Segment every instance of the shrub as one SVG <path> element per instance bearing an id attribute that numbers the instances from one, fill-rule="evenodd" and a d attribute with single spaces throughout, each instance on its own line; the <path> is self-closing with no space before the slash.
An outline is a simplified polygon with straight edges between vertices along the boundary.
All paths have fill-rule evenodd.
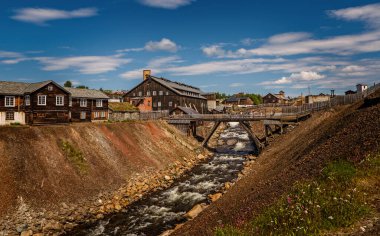
<path id="1" fill-rule="evenodd" d="M 83 156 L 82 152 L 74 148 L 70 142 L 63 140 L 61 142 L 61 147 L 64 152 L 66 157 L 69 161 L 76 169 L 80 174 L 86 174 L 88 169 L 88 165 L 85 158 Z"/>

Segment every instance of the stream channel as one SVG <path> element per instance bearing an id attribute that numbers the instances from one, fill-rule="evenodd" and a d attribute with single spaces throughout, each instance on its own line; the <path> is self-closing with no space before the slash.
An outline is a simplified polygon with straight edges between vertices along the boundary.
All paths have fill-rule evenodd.
<path id="1" fill-rule="evenodd" d="M 220 135 L 215 153 L 208 161 L 200 164 L 195 167 L 171 185 L 169 188 L 152 193 L 133 203 L 121 212 L 108 215 L 103 219 L 91 224 L 79 226 L 66 235 L 85 235 L 89 236 L 106 235 L 151 236 L 158 235 L 167 230 L 173 228 L 177 225 L 186 221 L 185 214 L 193 208 L 196 204 L 205 203 L 209 203 L 208 195 L 213 194 L 221 190 L 226 182 L 235 182 L 244 167 L 245 155 L 255 153 L 255 148 L 253 144 L 250 140 L 247 132 L 236 123 L 230 122 Z"/>

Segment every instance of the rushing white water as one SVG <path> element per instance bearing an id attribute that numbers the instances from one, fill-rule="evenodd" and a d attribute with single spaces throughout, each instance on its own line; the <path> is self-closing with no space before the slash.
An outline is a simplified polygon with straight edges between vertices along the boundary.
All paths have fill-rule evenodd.
<path id="1" fill-rule="evenodd" d="M 220 139 L 226 141 L 230 139 L 238 140 L 232 146 L 224 145 L 220 147 L 223 153 L 217 153 L 206 163 L 201 164 L 197 166 L 189 173 L 169 188 L 152 194 L 133 204 L 123 212 L 110 215 L 95 224 L 82 226 L 67 235 L 134 235 L 138 236 L 149 235 L 157 235 L 166 230 L 172 228 L 177 224 L 185 221 L 184 214 L 191 209 L 194 205 L 204 202 L 208 202 L 208 195 L 217 192 L 223 187 L 225 182 L 232 182 L 236 180 L 238 173 L 242 170 L 245 159 L 241 156 L 250 152 L 254 151 L 254 147 L 249 141 L 248 134 L 241 128 L 237 122 L 231 122 L 226 130 L 220 135 Z"/>

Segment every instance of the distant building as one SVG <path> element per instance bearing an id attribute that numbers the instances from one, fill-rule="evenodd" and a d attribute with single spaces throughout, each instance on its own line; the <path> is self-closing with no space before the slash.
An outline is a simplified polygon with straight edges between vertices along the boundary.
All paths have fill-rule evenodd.
<path id="1" fill-rule="evenodd" d="M 108 102 L 113 103 L 119 102 L 123 102 L 123 96 L 129 91 L 123 90 L 118 90 L 110 92 L 105 92 L 106 94 L 109 98 Z"/>
<path id="2" fill-rule="evenodd" d="M 201 95 L 207 99 L 207 103 L 208 111 L 210 111 L 216 108 L 217 106 L 217 104 L 216 93 L 204 93 Z"/>
<path id="3" fill-rule="evenodd" d="M 169 114 L 172 115 L 191 115 L 189 116 L 193 115 L 200 114 L 199 112 L 191 108 L 187 107 L 177 106 L 177 107 L 172 110 L 171 110 Z"/>
<path id="4" fill-rule="evenodd" d="M 289 101 L 288 100 L 285 96 L 285 92 L 283 91 L 281 91 L 277 94 L 275 94 L 269 93 L 263 97 L 263 103 L 266 104 L 285 104 Z"/>
<path id="5" fill-rule="evenodd" d="M 305 97 L 305 101 L 307 104 L 311 104 L 317 102 L 324 102 L 329 101 L 331 97 L 330 95 L 326 95 L 326 94 L 321 93 L 318 95 L 309 95 Z"/>
<path id="6" fill-rule="evenodd" d="M 223 104 L 227 106 L 250 106 L 254 104 L 254 102 L 250 99 L 252 98 L 246 97 L 239 97 L 235 95 L 235 96 L 228 98 L 223 101 Z"/>
<path id="7" fill-rule="evenodd" d="M 356 92 L 351 90 L 349 90 L 345 92 L 345 95 L 356 94 Z"/>
<path id="8" fill-rule="evenodd" d="M 13 123 L 26 124 L 48 124 L 67 123 L 71 120 L 78 121 L 108 120 L 108 97 L 100 91 L 87 89 L 78 89 L 63 87 L 53 81 L 49 80 L 44 82 L 30 83 L 0 81 L 0 125 L 8 125 Z"/>
<path id="9" fill-rule="evenodd" d="M 358 92 L 362 92 L 368 89 L 368 85 L 364 84 L 358 84 L 356 85 L 357 91 Z"/>
<path id="10" fill-rule="evenodd" d="M 124 96 L 124 101 L 129 102 L 140 109 L 140 111 L 147 111 L 172 110 L 178 106 L 191 108 L 201 113 L 207 113 L 207 99 L 201 95 L 201 90 L 196 87 L 162 78 L 151 76 L 151 70 L 143 70 L 143 81 L 129 91 Z"/>

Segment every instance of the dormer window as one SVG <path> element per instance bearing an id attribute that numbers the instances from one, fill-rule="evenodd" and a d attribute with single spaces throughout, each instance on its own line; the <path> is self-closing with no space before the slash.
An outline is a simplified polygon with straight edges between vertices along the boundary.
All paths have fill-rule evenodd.
<path id="1" fill-rule="evenodd" d="M 53 91 L 53 86 L 51 85 L 48 86 L 48 91 Z"/>

